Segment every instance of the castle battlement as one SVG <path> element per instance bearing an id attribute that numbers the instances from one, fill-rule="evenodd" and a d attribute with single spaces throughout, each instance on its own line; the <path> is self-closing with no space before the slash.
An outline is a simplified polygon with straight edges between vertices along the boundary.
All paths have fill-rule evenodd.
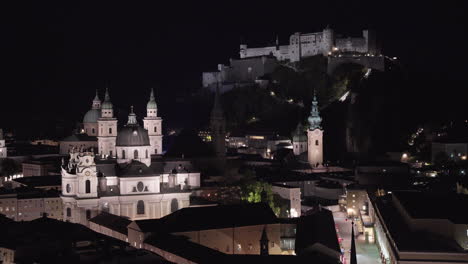
<path id="1" fill-rule="evenodd" d="M 278 39 L 275 46 L 258 47 L 250 48 L 244 43 L 240 45 L 240 58 L 245 58 L 263 56 L 274 56 L 277 60 L 295 62 L 299 61 L 303 58 L 321 54 L 327 56 L 337 52 L 350 52 L 375 55 L 379 55 L 380 51 L 376 43 L 376 37 L 374 31 L 368 30 L 363 30 L 362 37 L 349 37 L 343 38 L 337 37 L 332 28 L 327 28 L 320 32 L 308 33 L 303 33 L 297 32 L 291 35 L 289 39 L 289 45 L 279 45 Z"/>

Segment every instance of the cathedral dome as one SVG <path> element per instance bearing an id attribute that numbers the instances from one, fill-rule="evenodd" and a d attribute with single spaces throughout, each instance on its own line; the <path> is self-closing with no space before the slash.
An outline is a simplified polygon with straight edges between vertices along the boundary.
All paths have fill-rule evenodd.
<path id="1" fill-rule="evenodd" d="M 118 132 L 116 140 L 116 146 L 149 146 L 150 144 L 149 138 L 147 130 L 137 125 L 135 126 L 127 126 L 123 128 Z"/>
<path id="2" fill-rule="evenodd" d="M 101 115 L 101 111 L 98 109 L 91 109 L 84 115 L 83 122 L 84 123 L 97 123 L 97 121 L 100 117 Z"/>

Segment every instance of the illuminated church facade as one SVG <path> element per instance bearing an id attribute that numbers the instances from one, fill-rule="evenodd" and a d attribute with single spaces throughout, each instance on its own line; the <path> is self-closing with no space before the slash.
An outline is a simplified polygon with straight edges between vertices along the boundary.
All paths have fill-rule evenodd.
<path id="1" fill-rule="evenodd" d="M 200 173 L 195 171 L 190 162 L 179 159 L 167 159 L 154 155 L 162 152 L 161 118 L 157 117 L 157 108 L 153 91 L 147 104 L 147 115 L 143 120 L 144 127 L 140 126 L 132 107 L 126 125 L 118 130 L 117 121 L 113 113 L 113 106 L 110 100 L 109 93 L 106 89 L 105 99 L 102 105 L 97 94 L 93 101 L 92 109 L 86 113 L 83 124 L 86 133 L 90 136 L 97 136 L 98 145 L 97 151 L 91 148 L 79 147 L 72 147 L 70 151 L 70 157 L 67 162 L 63 161 L 61 169 L 62 179 L 62 195 L 64 220 L 87 225 L 89 219 L 103 211 L 135 220 L 159 218 L 190 205 L 190 197 L 192 190 L 200 186 Z"/>

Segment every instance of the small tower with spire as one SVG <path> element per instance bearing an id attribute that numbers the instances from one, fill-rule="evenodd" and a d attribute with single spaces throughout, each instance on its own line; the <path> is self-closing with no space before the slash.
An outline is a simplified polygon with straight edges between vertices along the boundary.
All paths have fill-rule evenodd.
<path id="1" fill-rule="evenodd" d="M 212 139 L 212 143 L 213 147 L 216 157 L 225 157 L 226 151 L 225 142 L 226 124 L 219 96 L 219 86 L 217 86 L 215 96 L 214 104 L 211 112 L 210 119 L 210 127 Z"/>
<path id="2" fill-rule="evenodd" d="M 157 114 L 157 104 L 155 99 L 153 87 L 150 93 L 150 97 L 147 106 L 147 116 L 143 119 L 144 128 L 148 131 L 148 135 L 150 140 L 151 150 L 152 148 L 151 154 L 162 154 L 162 120 Z"/>
<path id="3" fill-rule="evenodd" d="M 260 255 L 263 256 L 268 256 L 269 254 L 269 241 L 267 236 L 266 225 L 265 225 L 263 229 L 260 241 Z"/>
<path id="4" fill-rule="evenodd" d="M 294 155 L 298 156 L 299 155 L 307 151 L 308 147 L 308 140 L 307 136 L 305 132 L 305 127 L 300 123 L 299 123 L 296 128 L 292 135 L 293 151 Z"/>
<path id="5" fill-rule="evenodd" d="M 3 132 L 3 131 L 0 127 L 0 158 L 6 158 L 7 156 L 7 150 L 4 137 Z"/>
<path id="6" fill-rule="evenodd" d="M 351 241 L 350 258 L 350 264 L 357 264 L 356 246 L 355 243 L 354 226 L 354 220 L 351 224 L 352 226 Z"/>
<path id="7" fill-rule="evenodd" d="M 307 132 L 308 144 L 308 160 L 310 165 L 314 168 L 323 165 L 323 133 L 324 131 L 321 126 L 321 122 L 322 120 L 319 114 L 318 103 L 315 92 L 314 93 L 310 115 L 308 118 L 309 128 Z"/>
<path id="8" fill-rule="evenodd" d="M 113 114 L 113 105 L 111 101 L 108 88 L 106 88 L 105 96 L 104 101 L 101 106 L 101 116 L 98 120 L 98 152 L 102 157 L 106 157 L 110 158 L 115 157 L 116 153 L 115 151 L 117 132 L 117 120 Z"/>
<path id="9" fill-rule="evenodd" d="M 96 90 L 96 93 L 94 98 L 92 102 L 92 106 L 90 110 L 86 113 L 83 119 L 83 125 L 84 131 L 87 135 L 92 136 L 98 136 L 98 125 L 97 121 L 101 115 L 101 102 L 98 95 L 98 90 Z"/>
<path id="10" fill-rule="evenodd" d="M 96 88 L 96 93 L 94 98 L 93 101 L 92 105 L 92 109 L 101 109 L 101 100 L 99 98 L 98 91 Z"/>

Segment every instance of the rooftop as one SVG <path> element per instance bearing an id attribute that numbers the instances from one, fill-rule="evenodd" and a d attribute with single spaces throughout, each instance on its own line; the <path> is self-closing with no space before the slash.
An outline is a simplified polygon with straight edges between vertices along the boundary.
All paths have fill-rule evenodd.
<path id="1" fill-rule="evenodd" d="M 244 204 L 226 205 L 199 207 L 190 207 L 181 209 L 160 219 L 146 220 L 135 221 L 141 230 L 145 232 L 158 231 L 169 232 L 169 233 L 223 228 L 267 224 L 280 223 L 268 205 L 260 203 L 254 203 L 252 204 Z"/>
<path id="2" fill-rule="evenodd" d="M 456 224 L 468 224 L 468 215 L 461 213 L 461 208 L 466 208 L 468 205 L 468 198 L 466 195 L 456 194 L 438 194 L 416 191 L 395 191 L 393 193 L 400 202 L 411 217 L 419 219 L 447 219 Z M 437 211 L 433 209 L 437 207 Z"/>
<path id="3" fill-rule="evenodd" d="M 104 212 L 101 212 L 100 214 L 90 219 L 89 221 L 98 225 L 103 226 L 120 233 L 126 235 L 128 234 L 128 230 L 127 227 L 131 222 L 132 221 L 128 219 L 121 216 L 119 216 Z"/>
<path id="4" fill-rule="evenodd" d="M 386 227 L 388 228 L 389 233 L 396 244 L 397 248 L 401 251 L 412 251 L 445 252 L 460 252 L 461 248 L 454 242 L 426 232 L 415 232 L 410 230 L 408 224 L 404 221 L 403 217 L 393 203 L 391 195 L 380 197 L 375 201 L 375 205 L 382 217 Z"/>

